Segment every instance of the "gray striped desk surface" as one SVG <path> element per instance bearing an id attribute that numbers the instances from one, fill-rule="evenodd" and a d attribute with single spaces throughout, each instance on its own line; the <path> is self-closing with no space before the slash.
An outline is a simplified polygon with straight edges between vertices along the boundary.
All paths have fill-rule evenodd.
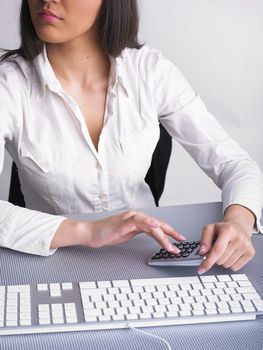
<path id="1" fill-rule="evenodd" d="M 0 284 L 32 284 L 40 282 L 59 282 L 74 281 L 164 277 L 181 276 L 193 276 L 197 274 L 197 267 L 151 267 L 147 265 L 147 258 L 159 248 L 158 244 L 152 239 L 143 233 L 125 244 L 97 249 L 92 249 L 81 247 L 75 247 L 59 249 L 52 257 L 41 257 L 24 254 L 6 249 L 0 249 Z M 259 316 L 255 321 L 243 321 L 223 323 L 171 326 L 146 328 L 146 332 L 163 337 L 171 344 L 172 349 L 181 350 L 202 350 L 221 349 L 227 350 L 242 349 L 259 350 L 263 349 L 263 317 Z M 138 349 L 142 350 L 165 349 L 165 345 L 159 340 L 129 329 L 122 330 L 112 330 L 30 335 L 4 336 L 0 337 L 0 350 L 32 350 L 63 349 L 121 350 Z M 208 203 L 144 209 L 147 213 L 164 219 L 179 230 L 189 239 L 199 239 L 203 225 L 219 220 L 222 216 L 222 203 Z M 263 235 L 254 235 L 253 240 L 257 255 L 239 273 L 246 273 L 257 290 L 263 296 Z M 72 215 L 68 216 L 73 219 L 88 220 L 95 220 L 108 216 L 113 213 Z M 216 266 L 206 274 L 223 274 L 232 272 L 221 267 Z"/>

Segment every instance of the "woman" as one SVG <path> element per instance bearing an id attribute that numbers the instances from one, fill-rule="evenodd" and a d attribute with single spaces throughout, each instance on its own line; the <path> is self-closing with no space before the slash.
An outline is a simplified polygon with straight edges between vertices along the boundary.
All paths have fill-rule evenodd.
<path id="1" fill-rule="evenodd" d="M 18 166 L 20 179 L 28 209 L 15 207 L 9 203 L 1 202 L 0 219 L 0 244 L 5 247 L 39 255 L 50 255 L 56 248 L 78 244 L 93 247 L 122 243 L 143 231 L 155 239 L 167 250 L 177 253 L 177 249 L 170 244 L 167 236 L 183 241 L 184 237 L 162 220 L 149 217 L 140 212 L 132 211 L 96 222 L 80 222 L 67 220 L 62 214 L 77 212 L 96 212 L 117 209 L 126 209 L 154 205 L 152 195 L 144 180 L 159 134 L 158 121 L 162 123 L 171 135 L 185 147 L 199 165 L 223 191 L 224 221 L 207 225 L 202 232 L 201 254 L 209 254 L 199 268 L 199 273 L 207 272 L 215 263 L 236 271 L 245 265 L 255 254 L 251 239 L 253 227 L 259 225 L 262 202 L 262 176 L 257 166 L 249 157 L 220 127 L 174 65 L 163 57 L 158 51 L 145 46 L 140 46 L 137 40 L 138 20 L 136 0 L 45 0 L 23 0 L 21 15 L 21 48 L 6 54 L 1 65 L 1 81 L 0 158 L 2 162 L 5 146 Z"/>

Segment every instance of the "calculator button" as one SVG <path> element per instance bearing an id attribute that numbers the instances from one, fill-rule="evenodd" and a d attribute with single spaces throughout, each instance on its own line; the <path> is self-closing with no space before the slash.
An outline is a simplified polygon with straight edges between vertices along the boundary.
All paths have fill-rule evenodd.
<path id="1" fill-rule="evenodd" d="M 160 256 L 159 255 L 155 255 L 150 259 L 160 259 Z"/>

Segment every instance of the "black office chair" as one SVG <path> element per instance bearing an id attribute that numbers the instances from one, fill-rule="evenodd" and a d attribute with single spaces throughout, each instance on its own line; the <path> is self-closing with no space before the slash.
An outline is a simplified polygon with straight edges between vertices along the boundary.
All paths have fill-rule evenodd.
<path id="1" fill-rule="evenodd" d="M 159 201 L 164 189 L 166 173 L 171 153 L 172 145 L 172 141 L 171 137 L 163 126 L 160 123 L 160 137 L 154 152 L 153 155 L 151 164 L 145 178 L 146 183 L 148 184 L 150 188 L 154 198 L 156 206 L 159 206 Z M 23 194 L 22 194 L 20 182 L 18 174 L 18 170 L 15 163 L 13 162 L 12 166 L 10 188 L 9 193 L 9 197 L 8 201 L 13 204 L 21 207 L 25 207 L 25 203 Z"/>
<path id="2" fill-rule="evenodd" d="M 21 207 L 25 207 L 25 203 L 23 194 L 22 194 L 20 182 L 18 174 L 18 170 L 16 166 L 15 162 L 12 163 L 11 176 L 10 185 L 8 201 L 13 204 Z"/>
<path id="3" fill-rule="evenodd" d="M 172 146 L 172 139 L 171 137 L 164 127 L 160 123 L 160 137 L 157 144 L 153 154 L 151 164 L 145 178 L 145 182 L 149 185 L 155 201 L 156 206 L 159 207 L 159 201 L 164 189 L 166 174 L 171 154 Z"/>

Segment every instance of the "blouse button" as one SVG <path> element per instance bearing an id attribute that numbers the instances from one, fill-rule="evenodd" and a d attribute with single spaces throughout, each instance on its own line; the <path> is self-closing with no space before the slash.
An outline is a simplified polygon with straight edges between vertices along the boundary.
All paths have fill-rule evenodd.
<path id="1" fill-rule="evenodd" d="M 96 164 L 96 168 L 100 170 L 102 169 L 102 167 L 98 161 Z"/>

